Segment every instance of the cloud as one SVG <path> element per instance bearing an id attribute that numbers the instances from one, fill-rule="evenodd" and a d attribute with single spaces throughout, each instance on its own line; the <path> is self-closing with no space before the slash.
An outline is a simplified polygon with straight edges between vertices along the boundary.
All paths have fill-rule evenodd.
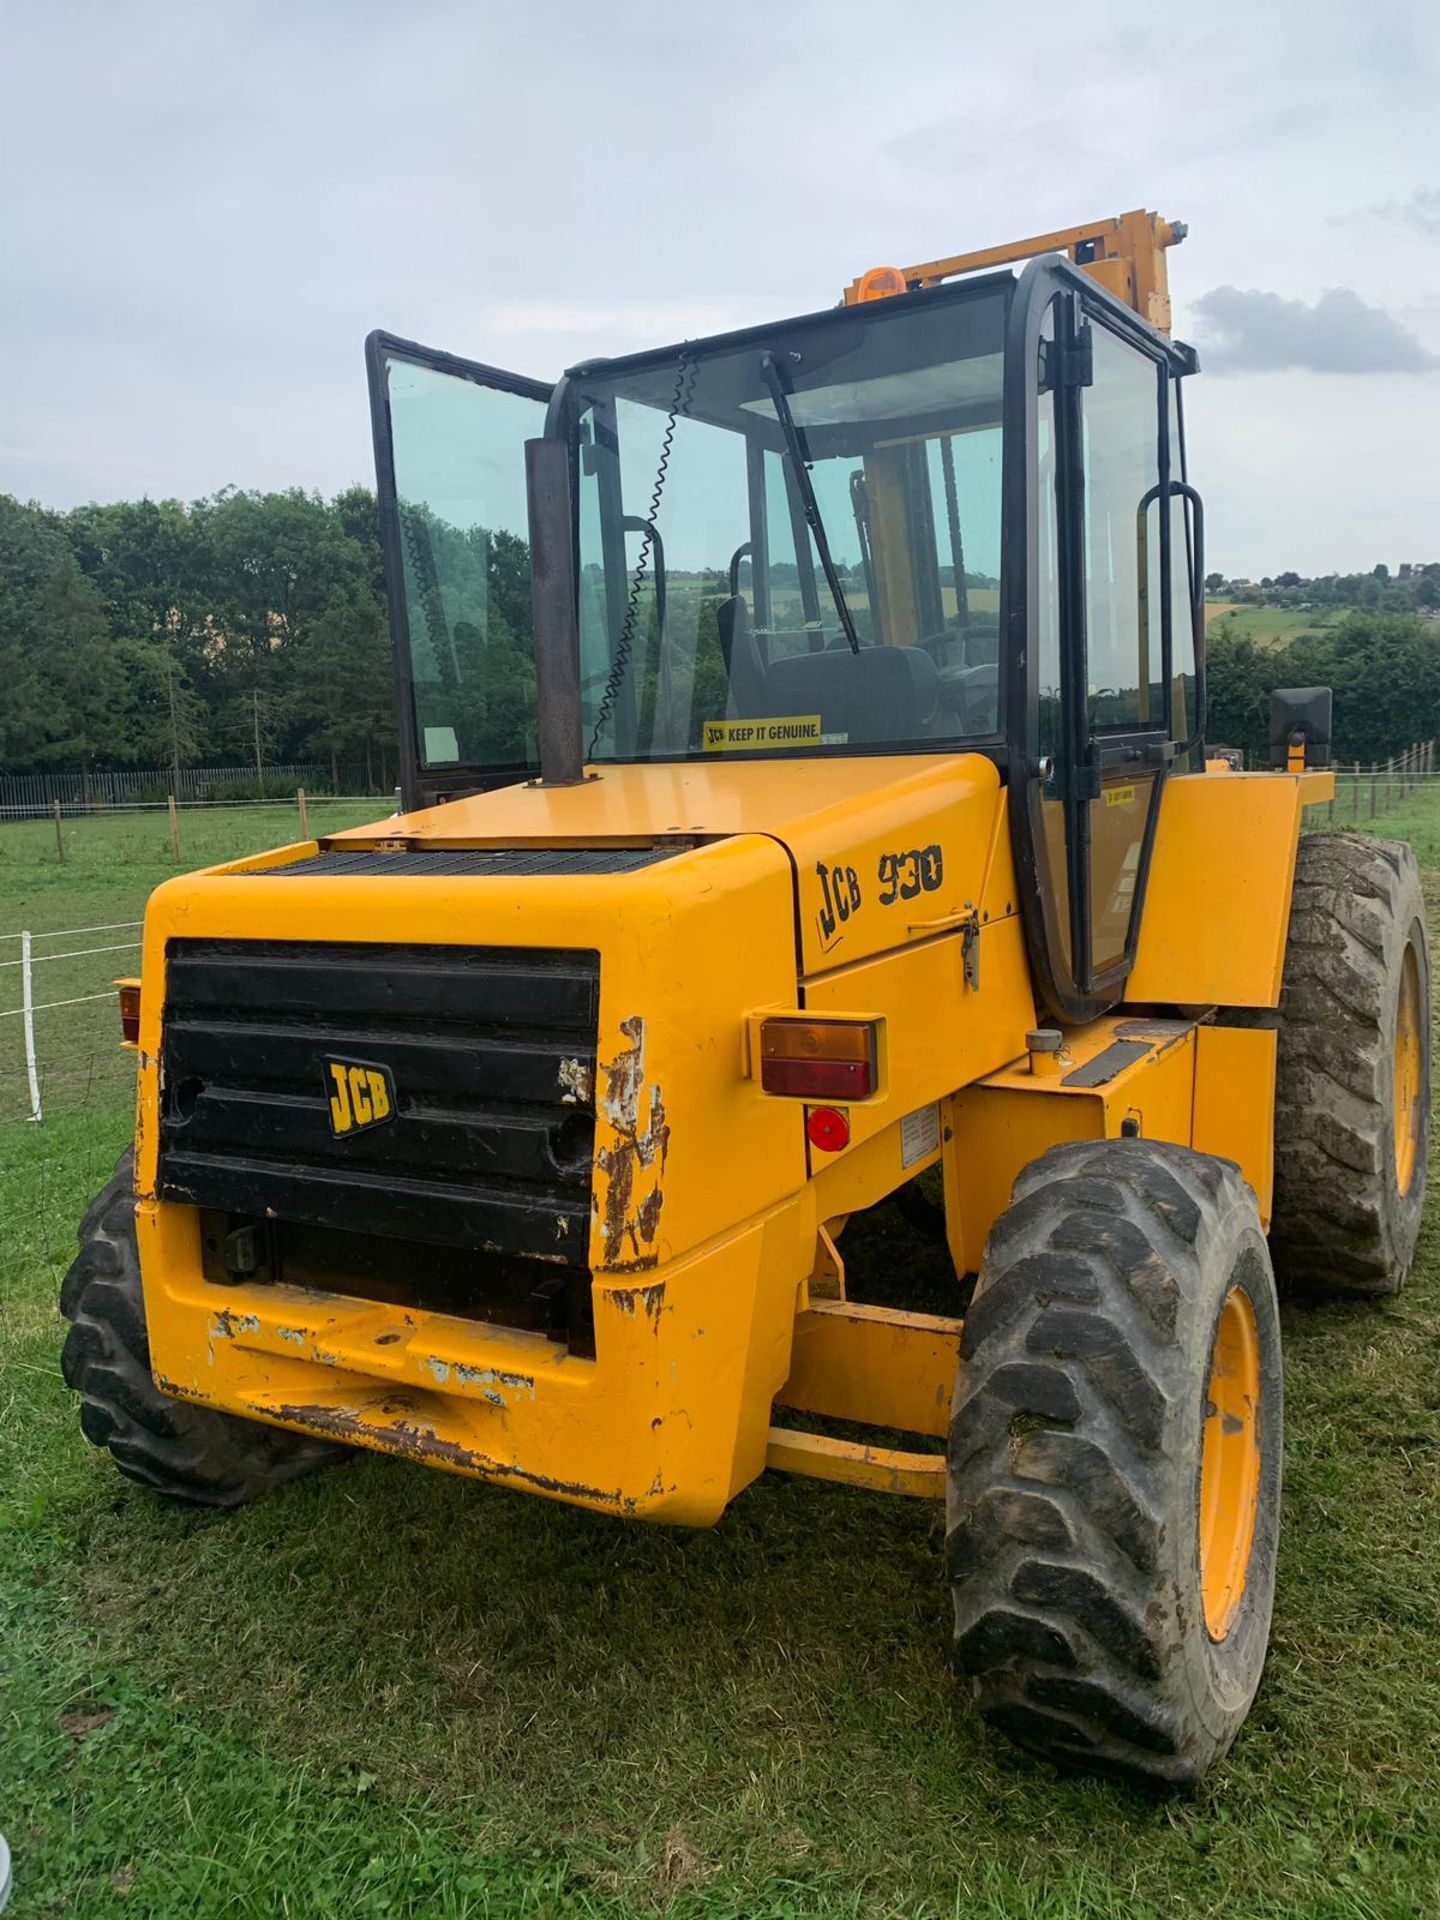
<path id="1" fill-rule="evenodd" d="M 1393 198 L 1327 216 L 1330 225 L 1356 227 L 1381 222 L 1394 226 L 1403 226 L 1427 239 L 1440 240 L 1440 188 L 1422 188 L 1415 190 L 1403 198 Z"/>
<path id="2" fill-rule="evenodd" d="M 1328 289 L 1311 305 L 1260 290 L 1221 285 L 1192 303 L 1206 330 L 1200 342 L 1206 367 L 1223 372 L 1260 372 L 1293 369 L 1342 374 L 1427 371 L 1440 367 L 1440 359 L 1398 320 L 1383 309 L 1367 305 L 1352 289 Z"/>
<path id="3" fill-rule="evenodd" d="M 1378 216 L 1401 223 L 1429 238 L 1440 239 L 1440 189 L 1422 188 L 1415 191 L 1402 201 L 1385 203 L 1371 210 Z"/>

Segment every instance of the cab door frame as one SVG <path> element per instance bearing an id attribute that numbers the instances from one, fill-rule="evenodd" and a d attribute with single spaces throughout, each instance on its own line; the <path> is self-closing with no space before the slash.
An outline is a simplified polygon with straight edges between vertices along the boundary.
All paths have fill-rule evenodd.
<path id="1" fill-rule="evenodd" d="M 377 330 L 366 337 L 365 350 L 376 473 L 380 543 L 386 586 L 397 713 L 399 785 L 402 809 L 409 812 L 457 794 L 515 782 L 534 770 L 530 765 L 425 767 L 420 750 L 404 567 L 403 540 L 395 474 L 395 453 L 387 371 L 392 362 L 413 365 L 469 383 L 549 405 L 555 390 L 550 384 L 476 362 Z"/>
<path id="2" fill-rule="evenodd" d="M 1170 472 L 1175 382 L 1198 369 L 1194 351 L 1159 334 L 1066 259 L 1040 259 L 1021 274 L 1007 327 L 1002 490 L 1002 652 L 1008 663 L 1007 764 L 1011 827 L 1023 914 L 1037 993 L 1051 1014 L 1068 1023 L 1093 1018 L 1120 1002 L 1135 955 L 1153 842 L 1167 772 L 1173 760 L 1199 747 L 1198 737 L 1174 739 L 1172 568 L 1187 568 L 1187 552 L 1173 551 L 1171 498 L 1182 497 L 1199 520 L 1199 499 L 1182 474 Z M 1140 516 L 1159 505 L 1158 629 L 1163 695 L 1152 725 L 1102 733 L 1092 726 L 1088 700 L 1087 597 L 1082 409 L 1097 326 L 1156 363 L 1157 486 L 1136 508 Z M 1091 811 L 1127 768 L 1152 786 L 1135 866 L 1127 936 L 1120 958 L 1092 965 L 1091 884 Z M 1044 384 L 1053 395 L 1054 577 L 1042 577 L 1042 525 L 1052 496 L 1039 462 L 1042 329 L 1054 309 L 1053 341 L 1045 342 Z M 1041 628 L 1047 611 L 1059 635 L 1059 729 L 1053 753 L 1041 746 Z M 1201 562 L 1198 524 L 1188 541 L 1195 659 L 1195 711 L 1203 714 L 1203 608 L 1196 599 Z M 1056 828 L 1063 820 L 1064 858 L 1056 858 Z"/>

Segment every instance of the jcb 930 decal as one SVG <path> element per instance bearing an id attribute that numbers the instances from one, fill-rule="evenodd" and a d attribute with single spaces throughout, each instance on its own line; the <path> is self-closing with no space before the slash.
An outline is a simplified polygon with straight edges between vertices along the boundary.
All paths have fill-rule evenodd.
<path id="1" fill-rule="evenodd" d="M 853 866 L 829 866 L 817 861 L 816 870 L 822 894 L 822 904 L 817 918 L 823 943 L 828 945 L 836 939 L 838 926 L 848 921 L 861 905 L 862 895 L 858 876 Z"/>
<path id="2" fill-rule="evenodd" d="M 943 879 L 943 853 L 938 843 L 919 849 L 881 854 L 878 861 L 879 901 L 881 905 L 893 905 L 899 900 L 913 900 L 923 892 L 939 890 Z"/>

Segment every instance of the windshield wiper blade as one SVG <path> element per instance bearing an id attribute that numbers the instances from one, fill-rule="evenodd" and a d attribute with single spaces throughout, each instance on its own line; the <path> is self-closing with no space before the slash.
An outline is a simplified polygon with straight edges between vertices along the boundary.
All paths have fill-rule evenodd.
<path id="1" fill-rule="evenodd" d="M 808 447 L 794 420 L 780 366 L 773 354 L 767 351 L 761 357 L 761 372 L 771 395 L 780 427 L 796 478 L 805 520 L 811 532 L 824 575 L 852 652 L 858 654 L 861 648 L 856 629 L 829 548 L 828 541 L 811 479 Z"/>

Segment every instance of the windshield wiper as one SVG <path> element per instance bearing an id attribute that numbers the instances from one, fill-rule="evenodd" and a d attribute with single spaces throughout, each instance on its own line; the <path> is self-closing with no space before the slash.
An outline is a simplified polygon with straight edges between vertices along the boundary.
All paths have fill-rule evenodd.
<path id="1" fill-rule="evenodd" d="M 804 517 L 812 535 L 823 572 L 851 650 L 857 654 L 862 649 L 832 557 L 810 475 L 810 462 L 807 445 L 793 418 L 780 366 L 773 354 L 767 351 L 761 357 L 761 372 L 770 393 L 797 483 Z"/>

